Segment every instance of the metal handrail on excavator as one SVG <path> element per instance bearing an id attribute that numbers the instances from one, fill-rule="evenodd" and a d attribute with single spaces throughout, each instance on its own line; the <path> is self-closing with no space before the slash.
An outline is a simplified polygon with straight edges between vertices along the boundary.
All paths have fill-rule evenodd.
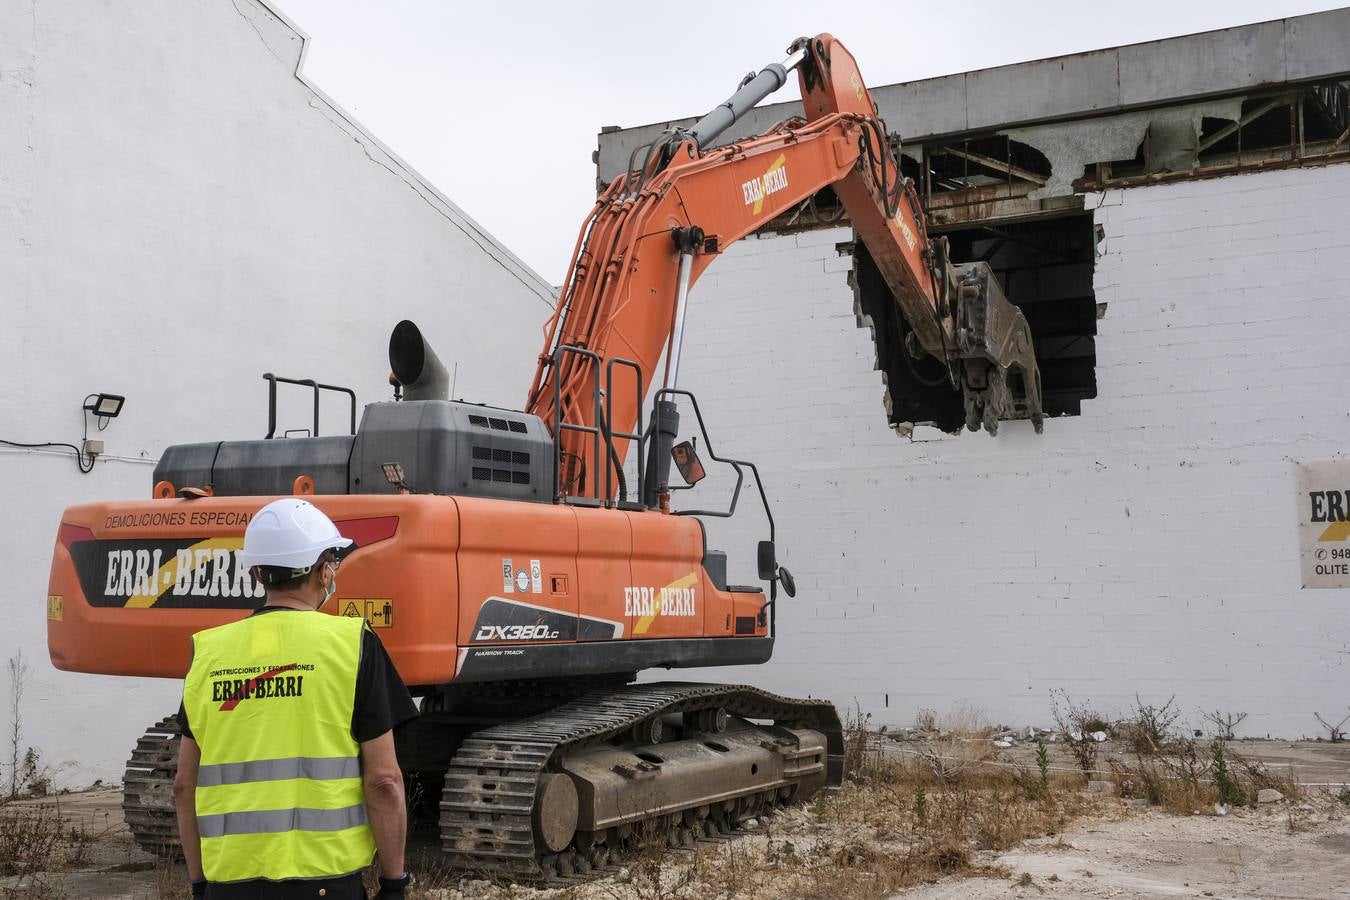
<path id="1" fill-rule="evenodd" d="M 590 360 L 593 364 L 590 369 L 592 401 L 596 425 L 586 425 L 564 420 L 558 382 L 554 380 L 553 424 L 555 480 L 555 500 L 574 504 L 631 508 L 643 508 L 628 501 L 628 489 L 614 440 L 618 438 L 635 441 L 639 447 L 638 480 L 641 485 L 645 472 L 640 449 L 643 442 L 641 410 L 639 406 L 635 432 L 614 431 L 611 426 L 615 367 L 630 368 L 636 373 L 636 396 L 641 397 L 644 389 L 642 367 L 633 361 L 617 357 L 606 360 L 604 391 L 599 386 L 600 359 L 597 354 L 585 348 L 569 345 L 560 345 L 554 349 L 553 362 L 555 367 L 564 355 L 573 354 Z M 563 453 L 561 436 L 566 430 L 591 435 L 594 447 L 593 463 L 595 471 L 589 487 L 595 491 L 594 498 L 567 490 L 563 480 Z M 619 484 L 618 500 L 614 499 L 614 484 L 617 477 Z M 602 480 L 598 470 L 604 465 L 603 491 L 599 490 Z M 585 485 L 584 470 L 574 479 Z M 602 441 L 606 452 L 601 454 Z"/>
<path id="2" fill-rule="evenodd" d="M 348 395 L 350 403 L 350 434 L 356 434 L 356 394 L 351 388 L 319 383 L 312 379 L 293 379 L 275 375 L 271 373 L 264 373 L 262 377 L 269 383 L 269 394 L 268 429 L 265 439 L 274 439 L 277 423 L 277 383 L 284 383 L 313 388 L 313 414 L 312 437 L 319 437 L 320 403 L 320 391 L 327 390 Z"/>

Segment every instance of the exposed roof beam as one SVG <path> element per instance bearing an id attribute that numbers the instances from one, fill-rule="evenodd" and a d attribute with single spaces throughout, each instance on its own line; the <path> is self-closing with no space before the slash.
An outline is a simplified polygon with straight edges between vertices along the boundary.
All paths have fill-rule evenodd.
<path id="1" fill-rule="evenodd" d="M 977 163 L 977 164 L 1041 186 L 1046 184 L 1048 177 L 981 154 L 956 149 L 952 147 L 945 146 L 933 148 L 931 152 L 937 155 L 946 154 Z"/>
<path id="2" fill-rule="evenodd" d="M 1242 116 L 1237 120 L 1224 127 L 1199 143 L 1196 153 L 1201 153 L 1267 113 L 1277 106 L 1282 105 L 1288 105 L 1288 97 L 1280 96 L 1264 103 Z"/>

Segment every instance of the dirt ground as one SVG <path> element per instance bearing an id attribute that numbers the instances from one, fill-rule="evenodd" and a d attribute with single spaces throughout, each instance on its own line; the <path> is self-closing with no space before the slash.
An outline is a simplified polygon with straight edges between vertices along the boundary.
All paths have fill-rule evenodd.
<path id="1" fill-rule="evenodd" d="M 1175 815 L 1083 791 L 1078 817 L 1056 835 L 1032 838 L 1003 851 L 976 850 L 966 873 L 898 892 L 854 893 L 849 896 L 897 896 L 917 900 L 1096 897 L 1125 898 L 1215 897 L 1237 900 L 1350 897 L 1350 805 L 1339 799 L 1340 785 L 1350 781 L 1350 747 L 1317 743 L 1241 742 L 1242 752 L 1293 771 L 1305 786 L 1303 798 L 1234 809 L 1221 817 L 1209 808 L 1196 815 Z M 529 897 L 541 900 L 616 900 L 694 896 L 810 896 L 796 882 L 779 879 L 783 851 L 805 854 L 836 839 L 841 826 L 822 824 L 826 814 L 813 807 L 788 810 L 739 837 L 702 843 L 692 850 L 666 851 L 684 874 L 680 886 L 644 887 L 628 868 L 610 870 L 602 880 L 544 890 L 451 878 L 437 879 L 442 886 L 411 895 L 440 899 Z M 55 804 L 67 825 L 85 836 L 38 890 L 14 877 L 0 878 L 0 897 L 151 900 L 186 896 L 181 867 L 166 867 L 135 847 L 120 818 L 120 790 L 102 789 L 9 805 L 8 810 L 30 810 Z M 429 869 L 435 836 L 423 836 L 420 865 Z M 746 872 L 743 882 L 708 876 L 732 868 Z"/>
<path id="2" fill-rule="evenodd" d="M 1217 816 L 1176 816 L 1147 810 L 1131 813 L 1111 822 L 1084 821 L 1054 839 L 1034 839 L 1013 850 L 993 856 L 991 863 L 1012 873 L 1006 878 L 970 878 L 922 887 L 902 894 L 908 900 L 985 900 L 1012 898 L 1149 898 L 1212 897 L 1233 900 L 1314 900 L 1350 896 L 1350 820 L 1326 801 L 1314 799 L 1304 804 L 1281 804 Z M 1290 831 L 1291 815 L 1297 830 Z"/>

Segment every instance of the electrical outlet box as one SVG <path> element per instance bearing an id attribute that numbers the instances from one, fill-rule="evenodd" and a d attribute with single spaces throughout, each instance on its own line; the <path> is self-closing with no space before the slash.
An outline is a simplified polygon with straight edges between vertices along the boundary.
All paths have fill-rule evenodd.
<path id="1" fill-rule="evenodd" d="M 84 453 L 89 456 L 97 456 L 103 454 L 105 445 L 103 440 L 85 438 L 84 443 Z"/>

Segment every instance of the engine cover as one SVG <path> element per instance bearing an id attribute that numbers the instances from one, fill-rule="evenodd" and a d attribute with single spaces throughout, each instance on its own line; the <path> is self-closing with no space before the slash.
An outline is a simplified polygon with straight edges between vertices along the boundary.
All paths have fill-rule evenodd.
<path id="1" fill-rule="evenodd" d="M 350 458 L 350 494 L 397 493 L 398 488 L 387 481 L 382 465 L 395 462 L 403 467 L 405 482 L 414 492 L 553 502 L 554 442 L 539 417 L 530 414 L 455 401 L 425 400 L 373 403 L 366 407 Z"/>
<path id="2" fill-rule="evenodd" d="M 179 488 L 211 486 L 215 496 L 272 496 L 292 493 L 295 478 L 305 474 L 314 480 L 316 494 L 397 494 L 400 489 L 386 478 L 383 464 L 396 463 L 402 467 L 405 484 L 415 493 L 487 497 L 552 503 L 554 496 L 554 441 L 539 418 L 531 414 L 455 401 L 423 400 L 368 404 L 356 435 L 217 442 L 177 445 L 167 448 L 155 470 L 154 481 L 167 481 Z"/>

